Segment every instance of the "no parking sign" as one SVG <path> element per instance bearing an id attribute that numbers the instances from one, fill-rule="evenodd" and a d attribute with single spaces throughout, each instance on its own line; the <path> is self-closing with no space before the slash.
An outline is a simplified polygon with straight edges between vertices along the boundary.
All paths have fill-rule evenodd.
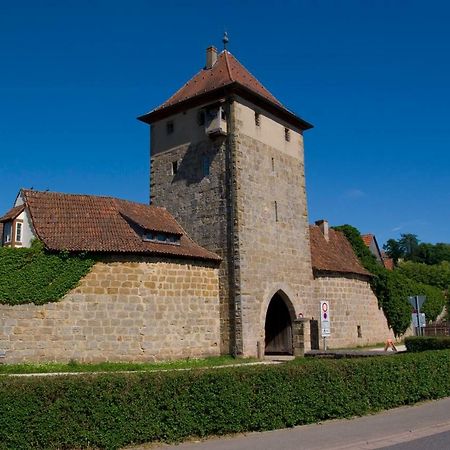
<path id="1" fill-rule="evenodd" d="M 321 314 L 321 331 L 322 337 L 327 337 L 331 335 L 330 324 L 330 315 L 329 302 L 327 301 L 322 301 L 320 302 Z"/>

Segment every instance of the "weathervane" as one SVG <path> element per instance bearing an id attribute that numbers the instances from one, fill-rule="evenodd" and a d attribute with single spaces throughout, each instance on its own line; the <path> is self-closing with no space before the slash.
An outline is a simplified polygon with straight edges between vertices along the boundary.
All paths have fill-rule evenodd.
<path id="1" fill-rule="evenodd" d="M 228 49 L 227 48 L 227 45 L 229 41 L 228 35 L 226 31 L 225 30 L 222 41 L 224 46 L 224 50 Z"/>

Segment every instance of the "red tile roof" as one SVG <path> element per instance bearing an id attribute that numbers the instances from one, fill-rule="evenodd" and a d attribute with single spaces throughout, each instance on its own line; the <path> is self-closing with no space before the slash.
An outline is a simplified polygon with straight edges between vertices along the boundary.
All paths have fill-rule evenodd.
<path id="1" fill-rule="evenodd" d="M 14 220 L 18 215 L 22 213 L 25 207 L 23 206 L 25 205 L 21 205 L 14 207 L 5 214 L 5 215 L 0 218 L 0 222 L 3 223 L 12 220 Z"/>
<path id="2" fill-rule="evenodd" d="M 109 197 L 103 197 L 88 195 L 80 195 L 22 190 L 22 196 L 31 218 L 37 236 L 49 250 L 87 251 L 92 252 L 153 254 L 219 261 L 218 256 L 201 247 L 188 237 L 182 228 L 166 209 Z M 163 232 L 180 236 L 180 245 L 143 241 L 142 236 L 144 231 Z"/>
<path id="3" fill-rule="evenodd" d="M 356 274 L 370 276 L 371 274 L 361 265 L 350 244 L 343 233 L 337 230 L 329 229 L 329 240 L 327 241 L 319 227 L 311 224 L 310 229 L 311 255 L 313 270 L 320 272 L 332 272 Z"/>
<path id="4" fill-rule="evenodd" d="M 370 246 L 374 237 L 374 235 L 372 234 L 364 234 L 366 235 L 361 235 L 361 237 L 363 241 L 367 247 L 371 247 Z"/>
<path id="5" fill-rule="evenodd" d="M 209 69 L 203 69 L 198 73 L 180 89 L 165 102 L 156 109 L 162 109 L 196 96 L 236 82 L 246 87 L 265 98 L 267 100 L 279 106 L 284 107 L 281 103 L 229 52 L 225 50 L 218 55 L 216 63 Z"/>
<path id="6" fill-rule="evenodd" d="M 258 97 L 267 103 L 290 116 L 304 129 L 312 128 L 312 125 L 302 120 L 284 106 L 228 51 L 224 50 L 218 56 L 217 60 L 213 66 L 209 69 L 205 68 L 201 70 L 165 102 L 150 112 L 138 118 L 146 123 L 150 123 L 154 120 L 159 120 L 162 111 L 197 98 L 202 98 L 207 94 L 213 93 L 227 87 L 240 87 Z"/>

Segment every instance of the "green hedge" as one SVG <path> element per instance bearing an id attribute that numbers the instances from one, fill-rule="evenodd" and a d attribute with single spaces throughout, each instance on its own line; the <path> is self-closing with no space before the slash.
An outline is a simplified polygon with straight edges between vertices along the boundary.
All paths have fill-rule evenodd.
<path id="1" fill-rule="evenodd" d="M 418 352 L 430 350 L 435 350 L 450 349 L 450 337 L 446 336 L 431 336 L 421 337 L 409 337 L 405 338 L 405 344 L 408 351 L 414 352 Z"/>
<path id="2" fill-rule="evenodd" d="M 442 351 L 348 360 L 303 360 L 280 366 L 260 366 L 205 370 L 126 374 L 109 374 L 23 378 L 0 376 L 0 449 L 47 449 L 94 448 L 116 449 L 126 445 L 154 441 L 178 441 L 191 436 L 204 436 L 240 432 L 268 430 L 320 421 L 326 419 L 359 415 L 387 408 L 450 395 L 450 351 Z"/>
<path id="3" fill-rule="evenodd" d="M 84 255 L 76 255 L 63 252 L 57 254 L 46 252 L 39 243 L 30 248 L 17 249 L 13 248 L 0 248 L 0 303 L 13 305 L 27 303 L 41 304 L 59 300 L 79 282 L 89 271 L 96 261 Z"/>

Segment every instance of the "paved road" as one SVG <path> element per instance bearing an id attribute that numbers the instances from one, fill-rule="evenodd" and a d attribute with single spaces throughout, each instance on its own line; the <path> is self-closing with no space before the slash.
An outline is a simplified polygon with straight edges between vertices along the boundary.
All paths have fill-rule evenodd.
<path id="1" fill-rule="evenodd" d="M 193 441 L 176 446 L 157 446 L 153 445 L 132 447 L 136 450 L 140 449 L 165 450 L 320 450 L 346 450 L 392 448 L 393 450 L 433 448 L 450 449 L 450 442 L 448 438 L 450 430 L 450 398 L 424 403 L 415 406 L 398 408 L 374 415 L 348 420 L 335 420 L 313 425 L 300 426 L 295 428 L 259 433 L 252 433 L 197 442 Z M 432 447 L 433 438 L 438 444 L 444 442 L 445 446 Z M 406 447 L 396 447 L 395 444 L 408 443 Z M 418 442 L 418 447 L 408 446 Z M 433 436 L 432 440 L 421 440 Z M 429 448 L 426 442 L 430 444 Z"/>
<path id="2" fill-rule="evenodd" d="M 406 442 L 399 444 L 382 448 L 386 450 L 446 450 L 450 449 L 450 432 L 445 432 L 433 435 L 428 437 Z"/>

